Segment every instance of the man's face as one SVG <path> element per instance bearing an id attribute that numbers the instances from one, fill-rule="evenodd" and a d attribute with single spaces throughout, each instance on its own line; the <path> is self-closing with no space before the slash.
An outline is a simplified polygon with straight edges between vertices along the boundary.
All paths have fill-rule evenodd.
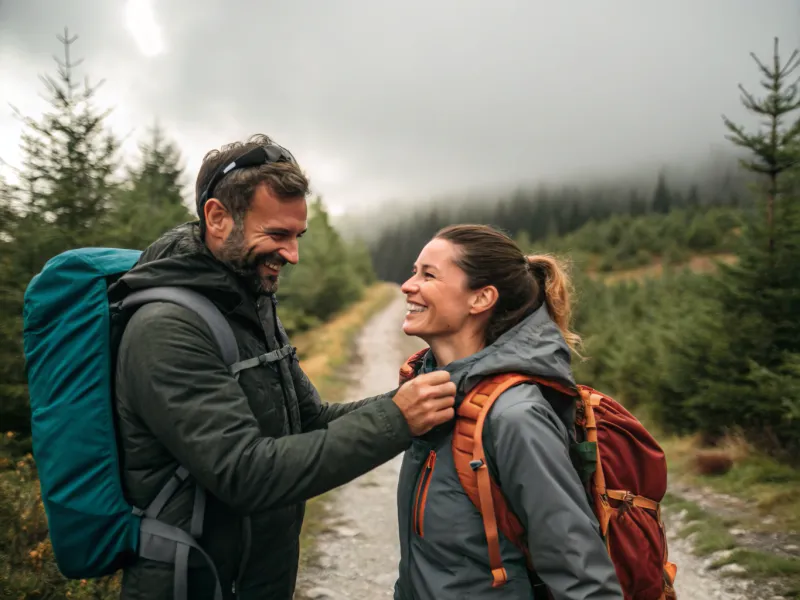
<path id="1" fill-rule="evenodd" d="M 281 269 L 287 263 L 296 264 L 299 259 L 298 240 L 307 230 L 307 206 L 305 198 L 286 200 L 278 200 L 265 184 L 257 188 L 249 210 L 240 224 L 234 223 L 229 234 L 219 249 L 218 258 L 229 266 L 246 281 L 253 292 L 257 295 L 273 294 L 278 288 L 278 280 Z"/>

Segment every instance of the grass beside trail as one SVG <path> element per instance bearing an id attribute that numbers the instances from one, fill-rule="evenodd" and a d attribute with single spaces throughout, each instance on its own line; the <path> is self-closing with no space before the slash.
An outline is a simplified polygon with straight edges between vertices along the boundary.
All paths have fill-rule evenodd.
<path id="1" fill-rule="evenodd" d="M 703 448 L 697 437 L 677 437 L 660 435 L 659 440 L 667 456 L 670 478 L 679 480 L 698 488 L 708 487 L 715 492 L 729 495 L 744 501 L 751 514 L 740 516 L 740 525 L 765 532 L 797 532 L 800 536 L 800 469 L 782 463 L 756 450 L 739 438 L 730 438 L 713 450 Z M 724 460 L 730 465 L 717 475 L 710 471 L 718 470 L 710 463 Z"/>
<path id="2" fill-rule="evenodd" d="M 301 367 L 317 388 L 324 402 L 337 402 L 342 400 L 350 382 L 346 369 L 342 368 L 355 359 L 355 338 L 368 320 L 388 305 L 395 295 L 397 288 L 394 284 L 380 283 L 369 288 L 360 302 L 357 303 L 324 325 L 296 337 L 293 342 L 297 348 L 300 359 Z M 301 535 L 301 570 L 314 556 L 314 538 L 325 529 L 325 521 L 328 515 L 326 508 L 326 495 L 309 500 L 307 504 L 306 515 Z"/>

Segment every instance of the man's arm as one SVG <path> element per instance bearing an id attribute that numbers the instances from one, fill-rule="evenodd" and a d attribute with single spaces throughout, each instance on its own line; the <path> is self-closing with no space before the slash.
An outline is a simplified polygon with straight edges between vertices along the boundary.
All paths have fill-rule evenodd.
<path id="1" fill-rule="evenodd" d="M 323 402 L 316 388 L 300 367 L 297 361 L 293 361 L 290 368 L 298 400 L 303 432 L 310 431 L 326 427 L 330 422 L 353 411 L 385 398 L 387 393 L 357 401 L 342 403 L 331 403 Z M 394 390 L 387 395 L 393 396 Z"/>
<path id="2" fill-rule="evenodd" d="M 231 376 L 205 323 L 192 312 L 173 304 L 155 303 L 140 308 L 129 323 L 120 346 L 117 383 L 120 395 L 125 396 L 157 438 L 203 487 L 234 509 L 247 514 L 311 498 L 350 481 L 387 461 L 408 447 L 411 440 L 409 425 L 390 394 L 378 398 L 357 411 L 330 422 L 326 429 L 278 438 L 263 437 L 245 395 L 235 378 Z"/>

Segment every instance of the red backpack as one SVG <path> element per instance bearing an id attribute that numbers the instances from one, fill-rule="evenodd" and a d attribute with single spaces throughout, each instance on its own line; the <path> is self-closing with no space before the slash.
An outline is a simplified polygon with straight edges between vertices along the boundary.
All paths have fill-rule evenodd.
<path id="1" fill-rule="evenodd" d="M 667 468 L 664 452 L 654 438 L 636 418 L 612 398 L 586 386 L 578 385 L 579 396 L 575 420 L 578 442 L 572 450 L 600 529 L 620 582 L 625 600 L 677 600 L 673 585 L 678 568 L 668 560 L 667 540 L 660 507 L 667 485 Z M 454 462 L 461 485 L 482 516 L 495 588 L 507 582 L 507 573 L 502 564 L 498 534 L 498 529 L 525 554 L 531 571 L 535 571 L 529 553 L 524 529 L 510 508 L 487 468 L 483 446 L 482 429 L 491 406 L 505 390 L 522 383 L 536 383 L 574 397 L 576 393 L 554 382 L 516 373 L 505 373 L 486 378 L 470 391 L 458 408 L 452 443 Z M 413 377 L 427 349 L 411 356 L 399 371 L 401 383 Z M 474 470 L 470 463 L 482 465 Z"/>

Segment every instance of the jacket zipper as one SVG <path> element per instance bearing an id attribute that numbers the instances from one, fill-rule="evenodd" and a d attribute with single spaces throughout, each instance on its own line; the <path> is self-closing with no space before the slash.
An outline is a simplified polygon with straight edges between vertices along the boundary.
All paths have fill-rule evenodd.
<path id="1" fill-rule="evenodd" d="M 414 503 L 414 510 L 412 515 L 414 530 L 418 536 L 424 537 L 424 515 L 428 492 L 434 469 L 436 460 L 436 452 L 431 450 L 425 464 L 418 482 Z"/>

